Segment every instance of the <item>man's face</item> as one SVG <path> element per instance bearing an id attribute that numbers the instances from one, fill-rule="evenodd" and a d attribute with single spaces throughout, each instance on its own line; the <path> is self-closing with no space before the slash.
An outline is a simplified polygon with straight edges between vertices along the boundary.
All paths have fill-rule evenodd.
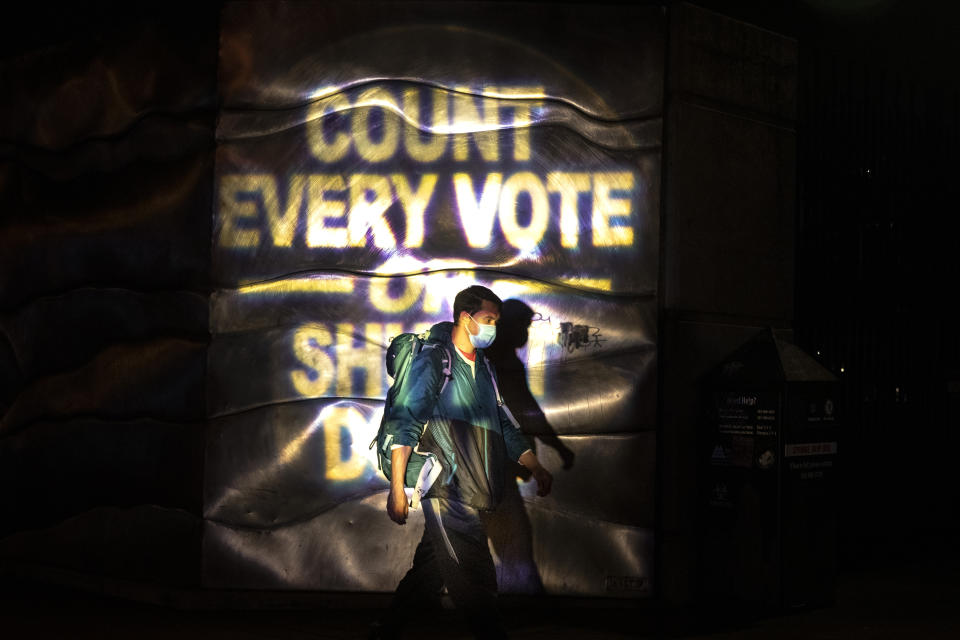
<path id="1" fill-rule="evenodd" d="M 482 300 L 482 304 L 480 309 L 471 316 L 476 322 L 470 321 L 470 315 L 465 312 L 461 312 L 461 318 L 469 332 L 473 335 L 477 335 L 479 331 L 478 325 L 495 325 L 500 317 L 496 304 L 487 300 Z"/>

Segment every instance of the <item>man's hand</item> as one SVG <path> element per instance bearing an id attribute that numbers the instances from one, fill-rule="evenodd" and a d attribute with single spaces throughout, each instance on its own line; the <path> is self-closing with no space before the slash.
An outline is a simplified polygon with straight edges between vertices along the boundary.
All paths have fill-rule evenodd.
<path id="1" fill-rule="evenodd" d="M 402 486 L 399 489 L 392 487 L 388 494 L 387 511 L 390 518 L 399 525 L 405 524 L 408 513 L 408 505 L 405 493 Z"/>
<path id="2" fill-rule="evenodd" d="M 552 475 L 542 466 L 539 467 L 531 472 L 538 485 L 537 495 L 542 497 L 546 496 L 550 493 L 552 485 Z"/>
<path id="3" fill-rule="evenodd" d="M 407 464 L 413 448 L 409 446 L 399 446 L 391 450 L 391 483 L 387 503 L 387 511 L 390 518 L 399 525 L 405 524 L 408 513 L 408 505 L 404 487 L 404 480 Z"/>
<path id="4" fill-rule="evenodd" d="M 525 467 L 530 471 L 537 483 L 538 488 L 537 495 L 543 497 L 550 493 L 552 486 L 552 475 L 539 462 L 532 450 L 528 450 L 520 456 L 519 463 Z"/>

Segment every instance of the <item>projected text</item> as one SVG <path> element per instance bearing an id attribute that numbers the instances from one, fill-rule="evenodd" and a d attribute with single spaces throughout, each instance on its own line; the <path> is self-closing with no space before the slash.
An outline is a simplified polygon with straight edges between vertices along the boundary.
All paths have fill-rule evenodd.
<path id="1" fill-rule="evenodd" d="M 402 174 L 317 174 L 295 174 L 283 185 L 272 174 L 228 174 L 220 177 L 220 245 L 229 248 L 255 248 L 266 242 L 275 247 L 342 248 L 372 246 L 382 249 L 421 247 L 428 225 L 428 212 L 441 176 L 431 172 L 412 179 Z M 485 249 L 492 245 L 495 224 L 508 244 L 523 251 L 537 247 L 550 229 L 559 235 L 564 249 L 578 249 L 584 230 L 580 220 L 590 220 L 586 241 L 596 247 L 630 246 L 634 243 L 633 216 L 634 173 L 622 172 L 552 172 L 542 177 L 530 172 L 488 173 L 480 181 L 467 173 L 455 173 L 449 180 L 457 223 L 469 248 Z M 399 221 L 391 222 L 388 211 L 400 207 Z"/>

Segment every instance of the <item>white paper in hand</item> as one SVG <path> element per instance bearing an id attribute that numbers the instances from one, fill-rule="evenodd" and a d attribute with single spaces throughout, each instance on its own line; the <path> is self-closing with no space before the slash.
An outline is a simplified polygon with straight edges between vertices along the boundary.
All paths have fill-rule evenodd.
<path id="1" fill-rule="evenodd" d="M 418 509 L 422 498 L 429 490 L 440 474 L 442 470 L 442 466 L 436 458 L 432 455 L 428 455 L 419 474 L 416 485 L 413 489 L 405 488 L 409 501 L 410 508 L 414 509 Z"/>

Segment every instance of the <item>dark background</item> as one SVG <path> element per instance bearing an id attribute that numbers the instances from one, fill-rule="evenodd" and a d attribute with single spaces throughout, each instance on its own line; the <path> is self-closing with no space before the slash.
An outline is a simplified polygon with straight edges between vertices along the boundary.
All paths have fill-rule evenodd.
<path id="1" fill-rule="evenodd" d="M 957 554 L 948 543 L 956 539 L 960 518 L 956 457 L 960 449 L 960 305 L 957 294 L 960 275 L 960 225 L 957 206 L 960 135 L 960 38 L 955 37 L 960 11 L 954 3 L 882 0 L 767 2 L 717 2 L 702 0 L 699 5 L 798 39 L 800 56 L 797 126 L 797 182 L 794 332 L 797 343 L 840 377 L 843 392 L 844 428 L 839 493 L 840 569 L 853 569 L 929 559 L 956 565 Z M 83 42 L 93 47 L 145 23 L 172 40 L 210 41 L 217 30 L 218 4 L 88 4 L 63 7 L 29 5 L 1 22 L 0 55 L 7 61 L 68 42 Z M 0 153 L 9 158 L 25 150 L 8 140 L 0 140 Z"/>
<path id="2" fill-rule="evenodd" d="M 952 542 L 957 536 L 960 508 L 955 456 L 960 447 L 960 306 L 956 292 L 960 268 L 960 223 L 957 215 L 960 130 L 960 40 L 956 39 L 957 9 L 955 3 L 925 2 L 811 0 L 791 3 L 700 2 L 704 6 L 796 38 L 799 44 L 798 141 L 798 185 L 794 330 L 797 343 L 841 378 L 844 401 L 839 523 L 840 568 L 881 567 L 890 562 L 929 560 L 958 565 Z"/>

